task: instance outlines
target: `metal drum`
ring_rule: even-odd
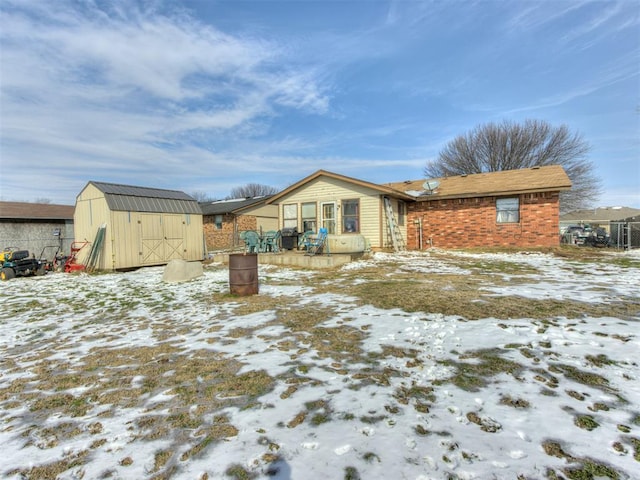
[[[230,293],[233,294],[243,296],[258,294],[259,289],[258,274],[258,254],[231,254],[229,257],[229,279]]]

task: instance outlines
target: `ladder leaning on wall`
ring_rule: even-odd
[[[388,227],[394,250],[397,252],[406,250],[406,246],[399,226],[394,213],[393,210],[390,198],[385,196],[384,198],[384,202],[386,213]]]

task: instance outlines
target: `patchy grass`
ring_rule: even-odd
[[[489,281],[478,273],[464,276],[440,274],[434,279],[416,279],[416,275],[396,276],[387,280],[379,280],[384,275],[380,273],[365,283],[345,285],[344,294],[359,297],[361,304],[369,304],[382,309],[400,308],[409,312],[436,312],[448,315],[460,316],[472,320],[484,318],[520,318],[545,319],[558,317],[581,318],[584,314],[596,317],[613,316],[620,318],[630,318],[637,314],[639,307],[631,302],[618,303],[609,305],[599,304],[587,304],[578,301],[546,299],[542,300],[488,295],[482,288]],[[496,284],[504,280],[491,278],[491,283]],[[511,284],[516,280],[510,279]]]
[[[500,404],[510,406],[514,408],[520,408],[525,409],[530,407],[530,402],[524,399],[518,398],[514,399],[509,395],[503,395],[500,399]]]
[[[29,468],[24,468],[12,470],[6,473],[10,476],[19,475],[30,480],[49,480],[57,478],[61,474],[70,469],[80,467],[88,460],[89,450],[83,450],[83,451],[73,454],[68,455],[63,459],[50,463]]]
[[[453,360],[443,360],[438,363],[455,368],[455,374],[445,380],[437,380],[434,384],[452,383],[462,389],[469,391],[477,391],[488,384],[490,378],[502,373],[506,373],[515,377],[524,368],[521,364],[504,358],[501,355],[504,351],[500,349],[489,349],[470,352],[460,356],[460,360],[467,359],[473,359],[473,362],[457,362]]]
[[[133,441],[167,442],[144,462],[145,470],[155,479],[175,477],[181,469],[180,463],[207,456],[218,442],[230,441],[242,433],[223,412],[265,409],[274,406],[260,403],[260,397],[278,387],[279,399],[296,405],[278,425],[280,434],[302,425],[316,427],[329,422],[350,421],[349,428],[381,431],[399,425],[401,416],[425,418],[442,408],[438,386],[449,383],[467,391],[479,391],[505,373],[519,382],[538,382],[543,394],[559,396],[556,400],[587,408],[595,416],[569,412],[580,429],[605,431],[608,410],[624,409],[614,401],[600,402],[588,398],[590,389],[572,390],[562,382],[568,380],[618,396],[618,392],[597,369],[625,365],[604,354],[585,355],[585,370],[561,362],[560,355],[549,349],[563,347],[555,336],[552,342],[541,337],[547,330],[560,326],[557,316],[577,319],[568,331],[576,331],[584,315],[625,318],[638,314],[638,303],[605,305],[487,296],[484,286],[528,281],[538,270],[513,262],[469,260],[445,253],[435,253],[469,272],[463,275],[418,273],[393,262],[354,271],[335,269],[317,272],[294,282],[316,292],[356,296],[354,304],[457,316],[461,321],[486,318],[505,318],[500,324],[505,330],[514,326],[510,318],[526,318],[533,338],[495,348],[452,353],[453,359],[425,355],[426,338],[400,346],[382,344],[372,353],[363,348],[374,324],[354,327],[340,306],[261,295],[240,298],[216,291],[203,300],[194,293],[186,296],[197,314],[218,308],[218,314],[195,321],[176,321],[165,309],[174,296],[165,292],[156,296],[130,281],[120,286],[136,298],[119,298],[114,292],[93,292],[84,306],[65,298],[56,306],[68,316],[96,306],[102,310],[92,318],[75,319],[74,332],[91,325],[109,325],[81,339],[93,347],[86,351],[50,334],[57,328],[52,321],[29,331],[29,344],[6,347],[1,363],[4,380],[0,389],[0,416],[9,432],[12,428],[24,445],[46,450],[71,442],[83,442],[87,449],[47,464],[1,472],[35,480],[82,475],[82,467],[102,449],[111,452],[110,421],[123,409],[140,409],[141,415],[126,425]],[[319,391],[317,400],[300,404],[312,387],[322,386],[328,374],[342,383],[327,392],[351,391],[369,395],[368,386],[389,387],[379,409],[360,412],[334,411]],[[543,450],[569,462],[561,471],[548,470],[550,478],[617,478],[618,472],[600,461],[571,456],[559,442],[548,441]],[[257,353],[250,350],[234,357],[222,351],[226,342],[240,344],[248,339],[290,360],[276,377],[261,369],[243,371],[243,360]],[[640,462],[639,415],[635,413],[615,420],[618,430],[613,449]],[[474,453],[459,451],[455,460],[453,434],[417,419],[409,424],[417,436],[451,442],[451,451],[444,455],[452,466],[457,461],[473,463]],[[460,418],[469,422],[468,428],[496,434],[503,427],[476,406],[466,406]],[[54,313],[53,306],[44,300],[16,304],[4,313],[34,311],[30,325]],[[114,470],[105,470],[104,477],[115,477],[142,465],[143,460],[129,452],[114,455]],[[608,262],[606,254],[578,249],[556,253],[580,266],[584,262]],[[254,458],[264,465],[282,460],[280,446],[268,437],[263,424],[264,452]],[[435,362],[450,368],[451,376],[442,380],[422,383],[413,380]],[[530,414],[535,408],[535,399],[504,395],[497,400],[501,406],[531,410],[510,415]],[[244,463],[227,467],[226,478],[256,479],[255,467]],[[599,341],[624,344],[636,339],[633,335],[609,335],[595,331]],[[377,453],[362,448],[356,455],[372,467],[383,461]],[[184,341],[195,329],[203,332],[203,347],[189,348]],[[148,337],[147,346],[128,346],[126,340],[132,334]],[[236,318],[255,314],[256,325],[231,326]],[[355,466],[343,469],[344,478],[361,478]],[[23,406],[28,410],[22,419],[24,426],[11,425]],[[129,310],[146,309],[150,315],[128,318]],[[270,284],[293,284],[290,280],[269,277]],[[273,326],[279,337],[257,331]],[[64,421],[46,423],[47,419],[58,417]],[[81,417],[91,418],[83,425]]]
[[[615,480],[621,478],[621,474],[617,470],[606,464],[589,458],[582,458],[574,456],[565,451],[560,442],[550,440],[543,442],[542,447],[547,455],[565,459],[571,464],[562,469],[562,473],[568,478],[572,480],[592,480],[595,478],[605,478]],[[563,477],[557,475],[553,469],[547,469],[547,478],[554,478],[559,479]]]
[[[574,419],[574,424],[580,428],[591,431],[599,427],[599,423],[590,415],[577,415]]]

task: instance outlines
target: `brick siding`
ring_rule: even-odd
[[[418,225],[415,221],[422,220],[422,249],[431,246],[441,248],[498,247],[554,247],[559,245],[559,192],[543,192],[519,195],[520,203],[520,222],[500,224],[496,222],[496,197],[480,197],[474,198],[424,201],[408,205],[407,249],[419,249]]]

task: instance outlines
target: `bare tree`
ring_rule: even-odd
[[[226,198],[230,199],[235,198],[250,198],[255,197],[273,195],[279,191],[274,187],[254,183],[250,183],[240,187],[236,187],[231,190],[230,195]]]
[[[39,204],[51,204],[51,200],[49,198],[41,197],[40,197],[35,199],[34,203]]]
[[[201,191],[195,191],[188,194],[192,197],[197,201],[200,202],[210,202],[215,200],[216,199],[205,192]]]
[[[593,165],[588,159],[589,145],[579,134],[570,132],[567,126],[554,127],[546,122],[538,120],[526,120],[521,124],[505,121],[500,124],[490,123],[481,125],[464,135],[459,136],[447,144],[439,154],[437,160],[428,163],[423,171],[427,177],[434,178],[457,175],[509,170],[556,164],[562,165],[573,184],[571,190],[560,193],[560,208],[562,212],[591,207],[597,200],[601,192],[601,182],[595,175]]]

